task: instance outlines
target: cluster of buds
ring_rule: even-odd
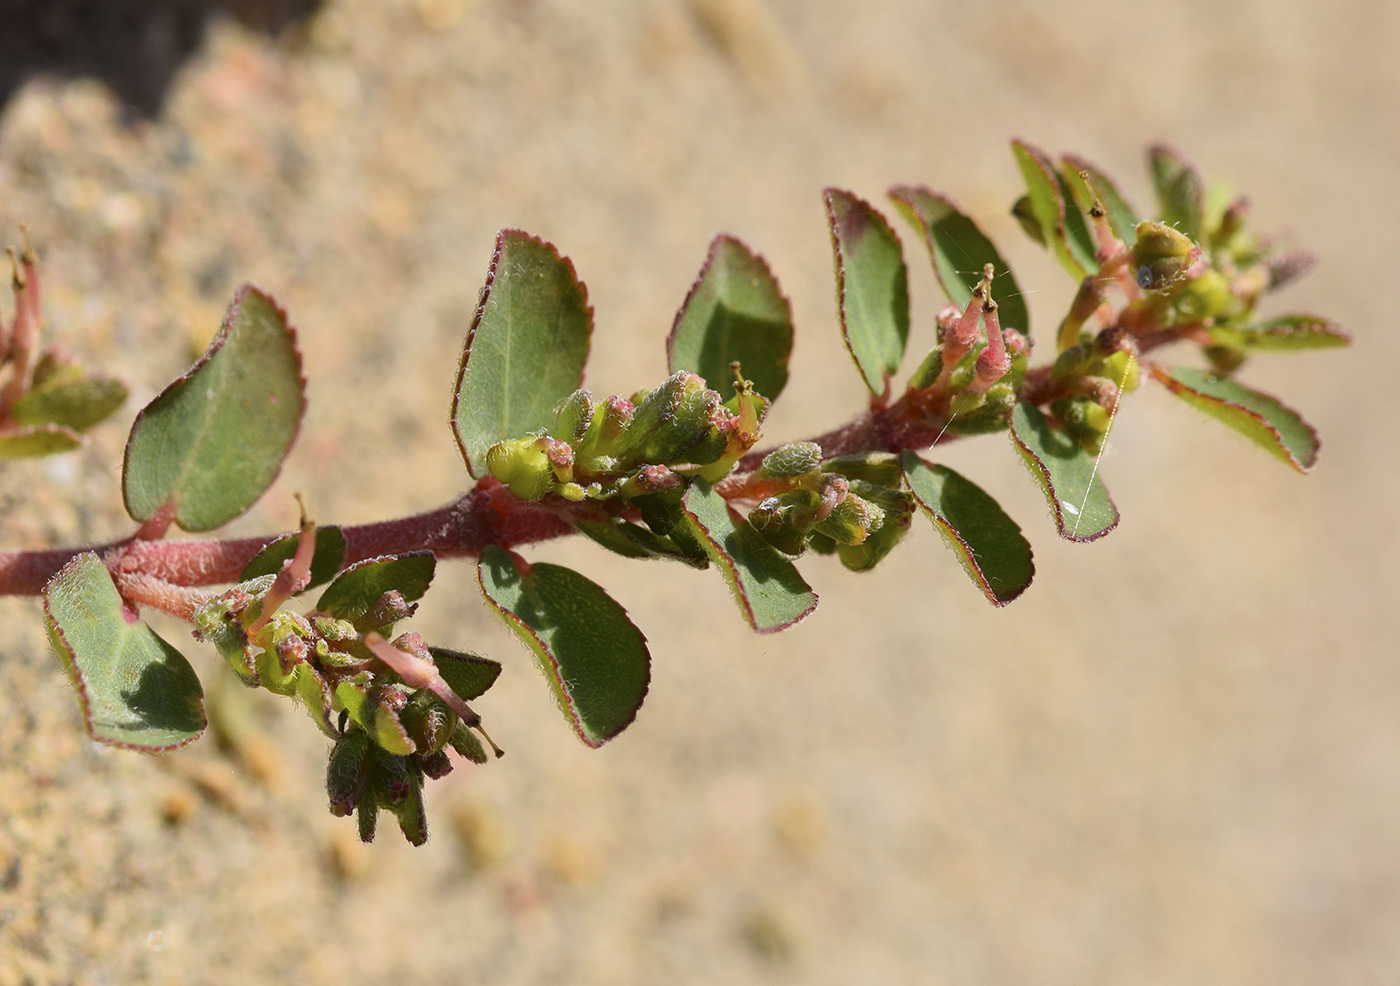
[[[951,421],[957,421],[957,432],[1000,427],[1005,412],[1014,404],[1027,369],[1030,340],[1018,330],[1001,328],[998,305],[992,296],[993,266],[988,263],[965,308],[947,307],[937,317],[937,343],[914,373],[909,384],[911,391],[922,392],[934,403],[945,404]]]
[[[552,493],[571,501],[623,499],[680,486],[684,478],[695,476],[712,481],[723,477],[758,440],[767,403],[737,372],[736,396],[727,403],[696,374],[680,370],[654,390],[637,392],[630,400],[614,396],[596,403],[590,391],[578,390],[560,405],[551,432],[498,442],[486,452],[487,469],[521,499],[533,501]]]
[[[474,655],[427,647],[417,633],[403,633],[389,641],[395,623],[412,615],[416,608],[399,589],[387,589],[371,604],[336,605],[328,612],[299,613],[279,607],[309,584],[316,526],[304,520],[297,552],[278,573],[245,581],[208,601],[193,616],[195,638],[212,643],[243,682],[300,701],[324,733],[335,740],[328,765],[327,788],[333,815],[357,813],[360,835],[367,842],[373,838],[380,809],[392,812],[409,842],[419,846],[428,838],[422,799],[423,780],[441,778],[453,768],[446,747],[477,764],[488,760],[478,733],[499,757],[501,752],[482,729],[480,717],[466,704],[492,684],[500,665]]]
[[[1136,342],[1126,330],[1116,326],[1103,329],[1095,337],[1084,332],[1079,342],[1060,353],[1051,369],[1051,382],[1066,395],[1053,401],[1050,406],[1055,417],[1083,448],[1096,455],[1101,451],[1121,395],[1137,388],[1139,379]]]
[[[869,570],[890,551],[907,532],[914,508],[908,494],[899,491],[901,472],[897,457],[889,453],[869,453],[823,459],[821,447],[812,442],[794,442],[780,447],[763,459],[751,482],[768,494],[749,511],[748,521],[771,545],[791,556],[799,555],[809,548],[823,554],[837,553],[846,567],[858,571]]]

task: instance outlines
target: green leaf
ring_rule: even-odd
[[[429,646],[429,651],[437,666],[438,672],[454,693],[465,701],[471,701],[481,696],[494,684],[503,668],[499,662],[468,652],[462,652],[446,648]]]
[[[1011,436],[1020,455],[1050,503],[1060,536],[1076,542],[1094,541],[1113,530],[1118,525],[1119,515],[1098,473],[1097,460],[1064,430],[1052,428],[1051,421],[1034,405],[1022,401],[1011,414]]]
[[[1255,324],[1242,326],[1213,326],[1205,329],[1214,344],[1254,350],[1278,352],[1343,347],[1352,344],[1351,336],[1338,325],[1321,317],[1306,315],[1290,315]]]
[[[57,425],[41,425],[0,432],[0,459],[45,456],[70,451],[82,445],[82,437],[70,428]]]
[[[1094,165],[1075,155],[1066,155],[1062,158],[1063,170],[1067,178],[1071,175],[1077,178],[1080,172],[1087,172],[1089,176],[1089,185],[1098,195],[1105,208],[1110,226],[1119,239],[1130,249],[1136,244],[1136,227],[1139,221],[1135,211],[1122,195],[1114,181]],[[1087,214],[1092,205],[1092,197],[1079,201],[1080,208]],[[1075,182],[1070,182],[1071,189],[1076,187]]]
[[[818,598],[791,563],[769,544],[746,522],[735,522],[723,497],[698,480],[685,493],[682,503],[685,513],[710,558],[724,575],[745,617],[756,632],[769,633],[785,629],[815,611]]]
[[[1203,180],[1194,166],[1173,149],[1165,145],[1155,145],[1149,149],[1149,165],[1164,222],[1199,243],[1202,237],[1205,203],[1205,188]]]
[[[1152,376],[1189,404],[1234,429],[1300,472],[1306,473],[1315,465],[1320,442],[1315,430],[1294,411],[1272,397],[1247,387],[1229,378],[1190,368],[1165,368],[1154,364],[1151,368]]]
[[[50,641],[76,687],[88,733],[94,740],[114,746],[149,751],[169,750],[197,739],[206,727],[200,682],[186,658],[127,610],[104,563],[93,553],[83,553],[71,559],[44,589],[43,604]]]
[[[81,432],[89,429],[107,418],[120,407],[128,395],[127,387],[118,380],[97,377],[85,378],[77,367],[65,367],[56,371],[18,401],[12,409],[12,417],[21,424],[57,424]]]
[[[868,203],[848,191],[827,187],[824,194],[834,250],[838,305],[844,341],[872,394],[884,394],[889,376],[897,372],[904,356],[909,328],[909,303],[906,268],[899,239],[883,216]]]
[[[483,293],[465,343],[451,414],[454,433],[471,475],[479,479],[487,474],[485,453],[492,445],[552,427],[557,407],[581,386],[594,320],[585,289],[569,259],[561,256],[553,245],[515,229],[499,233]]]
[[[484,595],[530,649],[549,682],[557,703],[585,744],[596,748],[614,737],[632,722],[647,693],[650,677],[650,657],[643,633],[627,618],[626,611],[599,586],[571,569],[544,563],[530,565],[511,552],[489,545],[482,553],[477,572]]]
[[[923,186],[896,186],[889,191],[889,195],[906,219],[920,231],[929,250],[934,272],[945,294],[954,305],[964,308],[971,299],[973,290],[982,278],[985,264],[992,263],[996,274],[992,286],[992,297],[998,303],[1000,324],[1005,328],[1014,328],[1026,334],[1029,330],[1029,316],[1023,295],[1009,267],[991,242],[968,216],[961,212],[950,199]]]
[[[341,530],[337,525],[317,526],[315,548],[311,569],[311,580],[302,591],[324,584],[333,578],[339,571],[343,563],[345,551],[345,542]],[[280,573],[283,563],[294,557],[300,538],[300,533],[291,533],[282,536],[267,544],[245,567],[239,578],[240,582],[266,575]]]
[[[930,466],[911,451],[904,451],[902,461],[906,479],[918,505],[933,523],[974,582],[994,605],[1003,606],[1018,597],[1030,584],[1035,573],[1031,548],[1018,526],[985,491],[946,466]]]
[[[1019,140],[1012,142],[1013,153],[1026,183],[1033,214],[1044,233],[1055,256],[1072,276],[1081,281],[1095,266],[1091,249],[1087,262],[1082,254],[1083,218],[1071,199],[1067,202],[1059,177],[1048,157],[1039,148]]]
[[[711,242],[705,263],[676,316],[667,343],[668,366],[671,374],[683,369],[698,374],[727,401],[737,393],[730,363],[740,362],[744,377],[752,382],[758,393],[774,401],[786,385],[793,337],[790,306],[764,259],[736,238],[721,234]]]
[[[140,521],[148,520],[170,501],[175,503],[174,521],[187,532],[214,530],[243,512],[259,498],[275,478],[296,437],[305,406],[304,383],[295,333],[271,298],[248,284],[238,290],[223,324],[205,355],[141,411],[132,426],[123,464],[123,496],[129,515]]]
[[[353,622],[368,613],[386,592],[398,590],[408,603],[422,598],[431,582],[435,571],[435,557],[431,552],[422,551],[377,557],[356,563],[337,576],[323,592],[316,604],[316,610],[336,618]]]
[[[642,559],[665,558],[681,562],[695,568],[706,568],[708,563],[705,558],[697,558],[681,550],[676,544],[646,528],[620,518],[614,518],[606,522],[579,520],[574,522],[576,528],[591,540],[605,548],[625,557]]]

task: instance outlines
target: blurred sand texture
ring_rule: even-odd
[[[237,283],[255,281],[288,307],[306,351],[311,404],[300,442],[274,488],[235,531],[289,529],[300,489],[319,520],[351,523],[424,509],[455,497],[468,483],[445,422],[460,349],[498,227],[520,226],[557,243],[585,277],[598,318],[588,386],[625,395],[665,374],[664,336],[715,231],[736,233],[767,257],[792,300],[798,332],[792,379],[766,430],[773,441],[817,434],[858,410],[864,390],[839,341],[821,188],[839,184],[877,202],[890,184],[922,181],[949,192],[996,237],[1032,297],[1033,331],[1046,346],[1074,286],[1007,215],[1020,181],[1007,144],[1015,136],[1097,161],[1145,205],[1144,146],[1163,138],[1252,197],[1258,227],[1290,230],[1322,258],[1310,278],[1268,302],[1267,312],[1324,312],[1355,333],[1354,350],[1256,357],[1242,377],[1303,411],[1325,438],[1319,468],[1305,479],[1155,388],[1127,401],[1102,466],[1124,521],[1090,547],[1057,541],[1044,503],[1002,437],[952,444],[942,458],[995,493],[1035,546],[1038,582],[1005,611],[986,605],[927,523],[876,573],[855,577],[827,558],[802,562],[824,603],[814,618],[775,638],[749,635],[715,574],[624,562],[587,543],[542,544],[528,556],[573,565],[607,586],[649,636],[655,662],[650,696],[634,727],[600,752],[577,743],[522,649],[482,606],[470,564],[445,564],[414,626],[427,638],[503,659],[502,682],[480,705],[509,756],[430,787],[431,843],[414,851],[389,830],[367,848],[324,805],[325,742],[296,709],[242,689],[171,621],[156,624],[196,662],[223,730],[165,759],[94,749],[30,600],[0,599],[0,984],[812,984],[1358,986],[1400,979],[1400,681],[1396,402],[1400,235],[1400,5],[1372,0],[1147,3],[893,0],[332,0],[298,35],[275,41],[223,23],[177,79],[162,116],[129,126],[97,82],[31,81],[0,114],[0,230],[27,220],[47,263],[52,332],[83,360],[129,380],[133,400],[83,453],[0,468],[0,532],[7,547],[103,539],[129,531],[118,496],[122,441],[134,413],[206,345]],[[901,225],[914,292],[910,366],[930,344],[939,297],[920,244]]]

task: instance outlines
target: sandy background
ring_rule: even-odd
[[[1033,330],[1046,341],[1073,286],[1005,214],[1020,182],[1006,143],[1015,135],[1099,161],[1144,205],[1143,146],[1163,138],[1252,195],[1260,228],[1290,228],[1323,259],[1318,271],[1266,309],[1325,312],[1356,333],[1353,351],[1256,359],[1243,377],[1303,410],[1325,436],[1320,467],[1305,479],[1156,390],[1126,403],[1103,468],[1125,520],[1112,536],[1088,548],[1057,542],[1045,506],[1002,437],[949,446],[945,459],[995,493],[1032,538],[1039,581],[1007,611],[987,607],[925,523],[879,571],[859,578],[818,557],[802,564],[824,601],[814,618],[776,639],[749,636],[715,573],[624,563],[583,542],[540,546],[530,556],[572,564],[609,587],[651,639],[652,691],[635,726],[600,753],[583,749],[557,714],[524,651],[486,614],[468,564],[446,564],[415,625],[428,638],[502,658],[508,670],[481,708],[509,756],[430,787],[431,843],[415,852],[394,835],[362,848],[319,790],[327,746],[297,710],[241,688],[185,637],[226,737],[164,759],[101,751],[88,743],[31,601],[0,599],[0,983],[400,983],[1373,984],[1400,976],[1400,666],[1395,639],[1397,295],[1400,7],[1384,2],[951,3],[760,0],[333,0],[301,31],[278,42],[224,23],[177,78],[162,116],[126,128],[108,91],[92,81],[29,83],[0,114],[0,228],[27,219],[49,266],[49,317],[59,340],[133,385],[133,401],[84,453],[0,470],[4,544],[30,547],[120,534],[119,453],[131,416],[206,344],[236,284],[252,279],[288,306],[307,351],[312,409],[283,477],[237,531],[285,529],[296,519],[291,491],[304,490],[318,520],[354,522],[429,508],[467,484],[445,423],[459,350],[498,226],[522,226],[559,244],[587,280],[598,321],[589,386],[626,394],[664,374],[664,333],[716,230],[737,233],[768,257],[793,302],[798,331],[792,381],[767,429],[772,440],[806,437],[849,417],[863,397],[837,334],[821,187],[838,183],[874,199],[891,183],[921,181],[948,190],[998,238],[1032,299]],[[916,321],[909,366],[929,344],[938,297],[919,244],[905,232]]]

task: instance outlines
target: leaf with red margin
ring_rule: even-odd
[[[948,198],[923,186],[895,186],[887,193],[907,220],[919,230],[929,250],[934,272],[945,294],[954,305],[963,308],[972,299],[972,292],[982,277],[985,264],[992,263],[996,275],[992,285],[992,295],[999,308],[999,322],[1005,328],[1013,328],[1024,333],[1029,333],[1029,313],[1022,293],[1011,270],[996,248],[971,219]]]
[[[839,315],[845,344],[873,395],[885,393],[889,376],[897,372],[904,356],[909,328],[909,301],[906,268],[899,239],[882,214],[864,200],[842,189],[825,188],[824,195],[834,252]]]
[[[130,516],[146,522],[173,501],[175,523],[190,533],[215,529],[247,510],[274,481],[297,435],[307,402],[295,332],[271,297],[248,284],[238,290],[221,327],[206,353],[183,375],[146,406],[134,421],[124,455],[122,483],[124,501]]]
[[[1353,342],[1350,334],[1333,322],[1318,316],[1296,314],[1275,318],[1261,323],[1239,326],[1212,326],[1204,330],[1215,344],[1259,351],[1277,352],[1346,347]]]
[[[1205,206],[1205,186],[1200,174],[1191,162],[1170,146],[1158,143],[1148,150],[1149,168],[1157,195],[1163,223],[1176,228],[1193,240],[1200,241],[1203,233]]]
[[[676,316],[667,343],[669,373],[686,370],[701,376],[725,401],[735,397],[735,380],[729,364],[739,361],[744,377],[752,382],[758,393],[773,402],[786,386],[793,336],[790,306],[765,260],[736,238],[722,234],[712,240],[703,266]]]
[[[557,407],[581,385],[591,343],[593,315],[585,289],[570,260],[549,243],[519,230],[507,229],[499,233],[484,288],[465,343],[451,411],[453,431],[471,476],[479,479],[486,475],[485,451],[498,442],[552,427]]]
[[[650,677],[650,657],[645,637],[626,615],[626,611],[600,587],[572,569],[544,563],[531,565],[511,551],[490,545],[482,553],[477,570],[482,593],[531,651],[549,683],[555,700],[584,743],[596,749],[632,723],[647,693]]]
[[[1060,536],[1075,542],[1089,542],[1104,536],[1118,526],[1119,514],[1098,474],[1097,460],[1064,430],[1052,427],[1051,420],[1032,404],[1021,401],[1010,417],[1010,433],[1014,445],[1050,504]]]
[[[1155,364],[1150,367],[1152,377],[1167,387],[1171,392],[1202,412],[1229,426],[1300,472],[1306,473],[1315,465],[1320,444],[1316,431],[1294,411],[1269,395],[1253,390],[1229,378],[1190,368],[1166,368]]]
[[[916,501],[954,551],[967,573],[995,606],[1004,606],[1022,594],[1032,581],[1035,572],[1031,548],[1018,526],[984,490],[944,465],[928,465],[913,452],[905,450],[901,458],[905,478]]]
[[[730,514],[726,500],[702,481],[695,481],[687,490],[681,503],[686,516],[710,558],[723,574],[748,622],[757,633],[770,633],[786,629],[816,610],[818,598],[791,563],[769,544],[747,522],[735,520]]]
[[[1055,256],[1076,279],[1082,279],[1092,270],[1097,270],[1091,236],[1087,235],[1084,218],[1047,155],[1040,148],[1020,140],[1014,140],[1012,144],[1013,154],[1025,180],[1032,210]]]
[[[186,658],[141,621],[130,616],[104,563],[91,552],[74,556],[43,589],[43,607],[50,640],[76,688],[87,730],[93,740],[117,747],[153,752],[175,749],[199,738],[206,726],[200,681]]]

